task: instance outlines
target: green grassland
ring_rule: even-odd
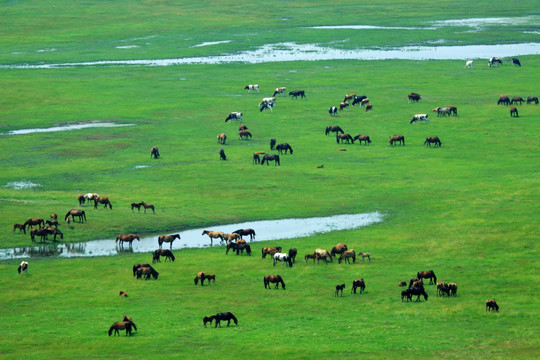
[[[0,69],[0,132],[99,121],[122,123],[132,126],[22,135],[0,135],[0,243],[3,248],[31,245],[29,236],[12,232],[12,224],[58,212],[61,218],[69,209],[78,207],[77,193],[96,192],[111,199],[113,210],[84,206],[88,223],[61,224],[66,243],[113,237],[121,233],[162,234],[200,226],[216,229],[223,223],[381,211],[385,221],[368,227],[281,241],[252,243],[253,257],[226,255],[223,247],[175,250],[176,262],[156,264],[159,280],[143,281],[131,277],[132,264],[151,261],[145,252],[93,258],[31,258],[29,276],[15,273],[20,260],[0,260],[0,358],[65,358],[86,357],[271,358],[356,357],[381,358],[538,358],[538,269],[539,131],[540,105],[518,105],[520,118],[510,118],[508,107],[496,105],[499,95],[539,96],[540,56],[519,56],[524,67],[487,68],[487,59],[476,59],[475,69],[463,69],[464,61],[328,61],[174,66],[170,67],[101,66],[54,69]],[[533,2],[508,2],[495,6],[488,1],[468,2],[422,1],[417,9],[404,2],[378,1],[363,6],[351,1],[332,8],[323,2],[277,2],[265,12],[259,11],[262,2],[222,2],[216,4],[158,1],[87,2],[79,7],[62,0],[47,8],[43,2],[3,2],[0,15],[0,64],[45,63],[216,55],[224,51],[241,51],[274,42],[324,43],[348,38],[343,47],[416,45],[441,38],[465,44],[491,44],[538,40],[534,25],[525,23],[511,31],[491,28],[473,33],[445,28],[423,32],[377,30],[362,38],[353,30],[310,31],[303,26],[358,24],[394,26],[426,25],[429,20],[534,15]],[[440,281],[459,283],[458,297],[438,298],[433,286],[427,286],[428,302],[401,303],[398,283],[433,268]],[[372,263],[305,265],[302,257],[316,248],[330,248],[338,242],[372,254]],[[294,155],[283,155],[280,166],[253,166],[251,153],[269,150],[268,141],[273,137],[294,147]],[[262,246],[298,247],[300,261],[291,269],[259,257]],[[369,113],[356,106],[331,118],[326,110],[351,92],[368,95],[375,110]],[[279,86],[306,90],[307,100],[278,97],[274,112],[259,112],[257,103]],[[334,136],[323,134],[327,125],[338,125],[351,135],[368,134],[372,145],[337,144]],[[105,331],[125,314],[132,317],[140,330],[132,337],[108,338]],[[203,328],[201,317],[229,310],[239,318],[239,325],[228,328]],[[241,111],[253,138],[238,140],[237,125],[223,122],[230,111]],[[287,290],[264,290],[262,279],[267,274],[282,274]],[[199,270],[216,274],[216,285],[194,287],[192,279]],[[156,214],[131,213],[129,203],[143,200],[156,206]],[[457,105],[459,117],[437,118],[432,107]],[[349,294],[352,279],[364,277],[368,291],[359,295]],[[500,313],[485,313],[484,302],[494,297],[501,307]],[[430,124],[408,124],[415,113],[429,113]],[[389,135],[404,134],[407,146],[388,146]],[[40,185],[19,191],[5,185],[18,180]],[[426,136],[439,136],[442,148],[423,147]],[[233,39],[233,43],[191,48],[196,43]],[[249,95],[243,86],[258,82],[262,93]],[[422,94],[420,103],[408,104],[406,95],[412,91]],[[346,282],[344,297],[334,298],[334,286]],[[159,160],[150,159],[150,147],[158,145],[162,156]],[[216,143],[216,134],[226,132],[227,145]],[[119,51],[114,46],[135,44],[141,47]],[[224,148],[228,161],[219,161],[218,149]],[[118,297],[119,290],[127,291],[129,298]]]

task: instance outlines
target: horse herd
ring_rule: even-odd
[[[497,105],[508,105],[506,106],[517,104],[522,105],[522,103],[526,101],[521,97],[519,96],[514,96],[511,100],[508,95],[502,94],[501,96],[500,94],[498,101],[497,100]],[[526,104],[538,104],[539,102],[538,97],[533,96],[529,96],[528,98],[527,96]],[[511,106],[510,109],[510,116],[513,117],[519,117],[519,113],[517,107],[513,106]]]

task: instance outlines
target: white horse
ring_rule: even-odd
[[[255,85],[249,84],[251,85],[246,85],[244,89],[247,89],[249,94],[252,90],[256,90],[258,94],[259,92],[259,85],[257,84],[253,84]]]
[[[474,61],[472,60],[470,60],[466,62],[465,67],[466,68],[472,68],[474,64]]]
[[[99,197],[99,194],[95,193],[88,193],[84,195],[84,197],[87,201],[91,201],[94,200],[94,199]]]
[[[18,273],[21,274],[22,272],[26,272],[27,275],[28,273],[28,262],[24,261],[23,260],[18,268]]]
[[[428,123],[429,125],[428,115],[426,114],[415,114],[411,121],[410,120],[410,124],[421,121],[425,121],[427,125]]]
[[[275,253],[273,257],[273,263],[275,267],[277,261],[283,262],[284,264],[284,265],[288,263],[291,268],[293,265],[292,261],[288,254],[284,253],[278,253]]]

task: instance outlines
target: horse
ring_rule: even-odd
[[[227,117],[225,120],[226,124],[229,120],[230,121],[234,120],[242,122],[242,115],[244,115],[240,112],[231,112]]]
[[[265,258],[267,254],[272,256],[276,253],[278,253],[282,251],[282,247],[280,246],[276,247],[263,247],[261,250],[262,254],[262,258]]]
[[[297,90],[289,92],[289,96],[292,96],[292,99],[294,99],[298,97],[299,95],[302,98],[306,98],[304,90]]]
[[[353,137],[349,134],[341,134],[337,133],[336,136],[336,141],[339,145],[340,141],[341,141],[342,144],[345,140],[346,142],[347,143],[354,143],[354,141]]]
[[[194,284],[197,285],[199,281],[201,282],[201,286],[203,286],[204,280],[206,279],[206,275],[205,273],[201,271],[202,272],[197,273],[196,277],[194,279]]]
[[[277,289],[279,288],[279,284],[281,283],[282,289],[285,290],[285,284],[281,276],[279,275],[266,275],[264,278],[264,283],[265,289],[270,289],[271,287],[270,283],[274,283],[276,284],[275,289]]]
[[[406,298],[407,300],[407,302],[412,301],[412,296],[408,290],[409,289],[401,291],[401,300],[403,303],[403,299]]]
[[[270,161],[274,161],[275,162],[275,166],[278,165],[280,166],[280,159],[278,154],[265,154],[261,162],[261,165],[264,165],[265,161],[266,161],[268,167]]]
[[[512,58],[513,67],[514,66],[516,66],[521,67],[521,63],[520,63],[519,59],[515,58]]]
[[[360,105],[362,107],[369,105],[369,100],[370,102],[369,98],[363,98],[365,99],[361,100]]]
[[[432,112],[437,112],[437,117],[445,117],[446,115],[450,116],[451,112],[450,108],[449,107],[445,107],[441,108],[442,107],[437,107],[433,109],[432,108]]]
[[[518,109],[515,107],[511,107],[510,110],[510,116],[513,117],[519,117],[518,113]]]
[[[252,163],[255,164],[260,164],[261,160],[260,158],[260,154],[256,153],[253,153],[252,156]]]
[[[139,267],[137,270],[137,279],[139,279],[143,276],[141,275],[145,275],[145,280],[149,280],[151,276],[155,278],[154,279],[158,280],[159,273],[151,266],[142,266],[144,267]]]
[[[370,137],[367,135],[358,135],[353,138],[353,142],[357,139],[360,145],[362,142],[363,141],[365,145],[369,145],[371,142]]]
[[[238,129],[239,131],[244,130],[248,130],[248,127],[246,125],[242,124],[240,124]]]
[[[406,290],[404,290],[408,293],[409,297],[411,297],[415,295],[417,296],[417,300],[415,301],[420,301],[420,296],[423,295],[425,300],[427,301],[428,299],[428,295],[425,291],[424,287],[422,286],[413,286]]]
[[[430,148],[432,143],[435,144],[435,147],[439,147],[443,145],[438,137],[427,137],[424,143],[424,145],[428,145]]]
[[[27,220],[26,220],[24,224],[22,225],[26,228],[28,225],[31,229],[34,225],[38,225],[39,229],[40,228],[46,225],[43,218],[31,218]]]
[[[448,285],[448,289],[451,295],[456,296],[457,290],[458,287],[456,283],[449,283]]]
[[[291,146],[287,143],[281,143],[276,146],[276,150],[280,153],[278,154],[283,154],[283,150],[284,151],[286,155],[288,150],[292,156],[293,153],[293,150]]]
[[[18,268],[18,273],[20,274],[24,272],[28,275],[28,262],[26,261],[22,261]]]
[[[127,321],[130,322],[133,328],[137,331],[137,328],[135,324],[132,320],[133,319],[129,317],[125,315],[124,314],[122,322],[123,321]],[[127,298],[127,293],[126,296]]]
[[[217,139],[218,143],[219,143],[223,145],[225,144],[227,137],[225,133],[219,133],[221,134],[217,134]]]
[[[26,233],[26,226],[23,224],[19,224],[17,223],[13,225],[13,231],[14,233],[16,229],[18,229],[20,233],[22,231],[25,235]]]
[[[151,150],[151,158],[153,157],[154,159],[158,159],[160,156],[159,151],[157,146],[153,146]]]
[[[221,148],[218,153],[219,153],[220,159],[221,160],[227,161],[225,160],[227,160],[225,152],[223,148]]]
[[[324,264],[328,264],[328,258],[330,258],[332,262],[332,258],[331,258],[329,253],[324,254],[316,253],[315,253],[317,261],[317,265],[322,260],[326,263]]]
[[[173,253],[169,250],[165,249],[158,249],[154,251],[153,256],[153,260],[160,262],[160,256],[164,256],[166,258],[165,261],[170,260],[173,262],[175,261],[175,257]]]
[[[261,107],[265,105],[265,104],[270,106],[273,107],[276,105],[276,98],[274,97],[264,97],[260,102],[258,106]]]
[[[437,282],[437,278],[433,270],[429,270],[431,271],[419,271],[417,274],[417,278],[420,279],[424,279],[422,278],[428,279],[430,280],[430,284],[436,283]]]
[[[212,244],[214,238],[219,238],[221,243],[225,239],[223,238],[224,234],[222,231],[212,231],[204,230],[202,233],[202,235],[208,235],[211,241]]]
[[[57,228],[59,224],[57,220],[46,220],[45,223],[49,226],[55,226]]]
[[[121,234],[119,235],[118,235],[115,241],[115,243],[116,243],[120,242],[120,246],[123,247],[123,242],[128,242],[130,247],[132,247],[132,243],[136,238],[139,242],[140,241],[140,237],[138,235],[134,234]]]
[[[308,260],[311,259],[313,260],[313,264],[317,258],[317,254],[315,253],[311,254],[306,254],[304,257],[307,265]]]
[[[284,265],[288,264],[290,268],[291,267],[293,266],[293,263],[291,259],[288,254],[278,252],[273,255],[273,265],[275,266],[278,261],[283,262]]]
[[[343,134],[345,132],[338,126],[327,126],[325,131],[325,135],[327,135],[331,132],[335,132]]]
[[[152,265],[148,264],[135,264],[132,269],[133,271],[133,276],[136,276],[137,274],[137,270],[140,268],[146,267],[150,267]]]
[[[332,116],[337,116],[338,114],[338,108],[336,106],[332,106],[330,107],[329,107],[328,111],[331,117]]]
[[[365,109],[365,113],[366,112],[372,111],[373,107],[373,105],[371,104],[367,104]]]
[[[295,259],[297,255],[297,250],[296,248],[293,248],[289,249],[288,255],[292,262],[293,263],[295,263]]]
[[[246,228],[248,229],[240,229],[233,232],[234,233],[236,233],[241,236],[240,237],[249,235],[250,237],[250,241],[251,241],[255,238],[255,234],[256,235],[254,230],[250,228]]]
[[[227,313],[219,313],[214,316],[215,324],[216,329],[218,326],[218,324],[221,328],[220,321],[224,321],[226,320],[228,321],[227,326],[228,328],[230,324],[230,321],[233,320],[236,326],[237,324],[238,326],[238,321],[236,317],[231,313],[229,312],[225,312]]]
[[[347,109],[347,110],[349,109],[349,105],[351,105],[347,102],[344,102],[340,103],[339,107],[339,111],[343,111],[343,109]]]
[[[436,285],[437,292],[437,296],[444,296],[444,294],[445,294],[450,297],[450,293],[449,288],[447,284],[443,282],[438,282]]]
[[[131,336],[132,330],[132,325],[133,325],[131,321],[124,321],[120,322],[115,322],[110,328],[107,335],[111,336],[114,330],[114,336],[118,335],[119,337],[119,330],[126,330],[126,336]]]
[[[497,103],[497,105],[503,104],[504,105],[510,105],[510,100],[508,96],[504,95],[500,95],[499,99]]]
[[[244,139],[247,140],[248,138],[252,138],[252,133],[246,130],[240,130],[238,134],[240,139]]]
[[[411,118],[410,124],[414,124],[412,123],[423,121],[427,124],[429,124],[428,114],[415,114],[412,119]]]
[[[521,106],[524,101],[525,103],[525,101],[522,97],[518,96],[515,96],[515,98],[514,96],[510,102],[511,105],[512,103],[512,105],[516,103],[517,104],[518,102]]]
[[[407,283],[404,281],[400,282],[398,284],[399,287],[407,286]]]
[[[223,236],[223,240],[227,242],[229,242],[233,240],[236,240],[241,238],[239,234],[235,233],[224,233]]]
[[[359,279],[353,280],[351,292],[352,293],[356,294],[356,289],[359,288],[360,288],[360,292],[363,292],[365,289],[365,283],[363,278]]]
[[[486,300],[486,311],[490,311],[494,310],[498,312],[499,311],[499,307],[495,299],[489,299],[491,300]]]
[[[205,316],[203,319],[203,323],[204,327],[208,327],[205,325],[208,323],[210,323],[211,326],[213,320],[215,319],[215,315],[211,316]]]
[[[250,92],[254,90],[257,91],[258,94],[259,92],[259,85],[257,84],[249,84],[251,85],[247,85],[243,88],[249,91],[248,92],[248,93],[252,93]]]
[[[408,95],[408,103],[415,102],[417,102],[422,99],[421,98],[420,94],[414,93],[413,92]]]
[[[164,242],[166,242],[170,243],[170,249],[172,249],[172,244],[175,239],[181,239],[179,234],[175,234],[171,235],[162,235],[158,237],[158,244],[161,249]]]
[[[366,253],[358,252],[358,254],[357,255],[362,257],[362,259],[365,263],[365,258],[367,257],[370,263],[371,259],[370,258],[370,253]]]
[[[347,286],[344,284],[340,284],[342,285],[336,285],[335,292],[335,296],[337,297],[339,292],[341,292],[341,296],[343,296],[343,289]]]
[[[498,57],[491,57],[488,62],[488,66],[491,67],[495,65],[498,65],[496,66],[502,65],[502,60]]]
[[[356,96],[356,94],[346,94],[344,98],[343,102],[347,102],[354,99]]]
[[[208,280],[208,284],[210,284],[212,280],[213,281],[215,285],[215,281],[216,275],[214,274],[205,274],[205,279]]]
[[[65,221],[68,221],[69,217],[71,216],[74,222],[75,217],[77,217],[79,218],[79,222],[83,223],[82,222],[87,220],[86,218],[85,211],[77,209],[71,209],[65,216]]]
[[[93,198],[99,197],[99,194],[95,193],[86,193],[84,196],[85,200],[89,202],[89,201],[93,201],[95,199]]]
[[[364,99],[367,99],[367,96],[363,95],[361,96],[355,96],[353,101],[352,106],[354,106],[359,103],[361,104]]]
[[[469,68],[473,68],[474,64],[474,61],[472,60],[468,60],[470,61],[466,61],[465,68],[465,69]]]
[[[271,138],[273,139],[270,139],[270,150],[274,150],[274,148],[276,145],[277,140],[275,138]]]
[[[79,203],[79,206],[82,206],[86,201],[86,199],[83,194],[78,194],[77,198]]]
[[[261,112],[266,109],[270,109],[271,112],[273,112],[273,108],[275,105],[275,103],[269,102],[263,102],[265,103],[261,103],[260,108],[260,112]]]
[[[318,260],[322,257],[328,257],[332,263],[333,261],[333,256],[327,250],[323,249],[317,249],[316,248],[315,253],[318,254]],[[327,260],[325,259],[324,259],[325,261]]]
[[[48,230],[47,232],[46,228],[40,228],[38,229],[31,229],[30,233],[32,242],[35,242],[35,238],[36,236],[40,236],[41,237],[41,241],[39,242],[43,242],[46,238],[47,240]]]
[[[351,249],[350,250],[344,251],[341,255],[338,260],[338,263],[341,263],[344,258],[350,265],[350,260],[352,257],[353,263],[355,263],[356,257],[356,255],[355,250]]]
[[[333,247],[332,248],[330,252],[333,257],[337,256],[335,255],[337,254],[341,254],[348,250],[347,244],[339,243],[335,246]]]
[[[49,226],[49,227],[42,228],[45,230],[47,236],[49,234],[54,235],[53,241],[57,241],[56,240],[57,235],[60,235],[60,238],[63,239],[63,234],[59,229],[55,228],[53,228]]]
[[[144,213],[146,213],[146,209],[152,209],[152,210],[155,215],[155,209],[154,205],[145,203],[146,202],[142,201],[141,204],[144,208]],[[112,207],[111,208],[112,210]]]
[[[111,211],[112,209],[112,205],[108,197],[94,197],[94,209],[97,209],[98,204],[104,204],[104,208],[107,208],[108,205]]]
[[[539,104],[539,100],[538,97],[531,96],[530,95],[527,99],[526,103],[529,104],[534,102],[535,104]]]
[[[132,203],[130,204],[132,212],[133,212],[133,209],[136,208],[137,208],[140,213],[140,207],[142,206],[142,202],[139,203]]]
[[[126,292],[122,291],[120,291],[119,294],[119,296],[126,297],[127,299],[128,296]]]
[[[398,143],[398,141],[401,145],[405,146],[405,140],[403,135],[395,135],[391,137],[389,137],[389,143],[392,147],[394,144],[394,143]]]
[[[279,94],[281,94],[285,95],[286,87],[279,87],[277,88],[276,88],[273,94],[273,98],[274,97]]]

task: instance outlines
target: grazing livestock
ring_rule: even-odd
[[[292,248],[290,249],[289,250],[288,255],[293,264],[295,263],[295,259],[297,255],[297,250],[296,248]]]
[[[226,142],[227,137],[225,133],[219,133],[221,134],[217,134],[217,142],[220,144],[224,145]]]
[[[395,135],[391,137],[389,137],[389,144],[392,146],[399,142],[401,145],[405,146],[405,140],[403,135]]]
[[[502,60],[498,57],[491,57],[488,62],[488,66],[491,67],[497,65],[497,66],[502,65]]]
[[[202,233],[202,235],[208,235],[210,239],[212,244],[213,244],[213,239],[215,238],[219,238],[222,243],[224,239],[224,233],[221,231],[212,231],[204,230]]]
[[[233,120],[242,122],[242,115],[244,115],[240,112],[231,112],[227,117],[225,120],[226,123]]]
[[[407,284],[404,280],[403,282],[399,282],[398,285],[400,287],[407,286]]]
[[[257,91],[258,94],[259,92],[259,85],[257,84],[249,84],[251,85],[247,85],[243,88],[248,90],[248,93],[251,93],[251,91]]]
[[[429,124],[428,114],[415,114],[412,119],[411,118],[410,124],[412,124],[416,122],[424,121],[427,124]]]
[[[165,249],[158,249],[154,251],[153,256],[153,263],[157,262],[161,262],[160,259],[161,256],[164,256],[166,258],[165,261],[170,260],[173,262],[175,261],[175,257],[173,253],[169,250]]]
[[[340,102],[339,109],[341,112],[343,109],[347,109],[348,111],[349,107],[349,103],[347,102],[342,102],[341,104]]]
[[[45,226],[45,223],[43,218],[31,218],[27,220],[26,220],[24,224],[23,225],[26,229],[27,225],[30,229],[31,228],[35,225],[38,225],[38,228]]]
[[[287,263],[289,267],[292,267],[293,265],[292,261],[288,254],[278,252],[273,255],[273,265],[275,266],[278,261],[284,263],[284,265],[287,265]]]
[[[274,97],[266,97],[262,99],[258,106],[260,107],[266,104],[270,104],[272,107],[276,105],[276,98]]]
[[[142,206],[142,202],[139,203],[132,203],[130,204],[132,212],[133,212],[133,209],[136,208],[137,208],[140,213],[140,207]]]
[[[442,144],[439,138],[437,137],[427,137],[424,143],[424,145],[428,145],[430,148],[432,143],[435,144],[435,147],[440,147]]]
[[[281,284],[283,290],[285,290],[285,284],[281,276],[279,275],[266,275],[263,280],[264,285],[266,290],[271,288],[271,287],[270,283],[274,283],[276,284],[275,289],[279,289],[279,284]]]
[[[414,93],[410,93],[408,96],[408,101],[409,103],[413,102],[417,102],[422,99],[421,98],[420,94]]]
[[[340,284],[342,285],[336,285],[335,292],[335,296],[337,297],[339,292],[341,292],[341,296],[343,296],[343,289],[344,289],[346,285],[344,284]]]
[[[314,254],[306,254],[304,258],[305,258],[306,263],[307,265],[308,260],[311,259],[313,260],[313,264],[317,258],[317,253],[312,253]]]
[[[515,107],[511,107],[510,110],[510,116],[513,117],[519,117],[518,113],[518,109]]]
[[[132,243],[135,239],[139,241],[140,241],[140,237],[136,234],[122,234],[118,235],[115,241],[115,243],[119,243],[121,247],[123,247],[123,243],[126,242],[128,242],[130,247],[132,247]]]
[[[369,100],[370,102],[369,98],[366,98],[362,100],[360,104],[362,106],[360,107],[365,107],[365,106],[369,105]]]
[[[119,294],[119,296],[126,297],[127,299],[128,296],[126,292],[122,291],[120,291]]]
[[[325,130],[325,135],[327,135],[331,132],[335,132],[343,134],[345,132],[338,126],[327,126]]]
[[[270,109],[271,112],[273,112],[273,108],[275,105],[275,104],[267,102],[263,103],[260,107],[260,112],[261,112],[266,109]]]
[[[356,259],[356,254],[355,250],[351,249],[342,253],[338,260],[338,263],[341,263],[344,258],[348,264],[349,263],[350,265],[350,260],[351,258],[354,264]]]
[[[240,124],[238,130],[240,131],[244,130],[248,130],[248,127],[246,125],[242,124]]]
[[[18,268],[18,273],[20,274],[24,272],[25,273],[28,275],[28,262],[26,261],[22,261]]]
[[[135,325],[130,321],[124,321],[120,322],[115,322],[110,328],[107,335],[111,336],[114,331],[114,336],[118,335],[119,337],[119,330],[126,330],[126,336],[131,336],[132,331],[132,327]]]
[[[288,150],[292,156],[293,153],[293,150],[291,146],[287,143],[281,143],[276,146],[276,150],[281,154],[283,154],[284,151],[286,155]]]
[[[145,275],[145,280],[149,280],[151,276],[156,280],[158,279],[159,273],[151,266],[142,266],[144,267],[139,267],[136,272],[137,272],[137,277],[135,278],[139,279],[142,278],[142,275]]]
[[[274,150],[274,148],[276,144],[277,141],[276,138],[272,138],[271,140],[270,138],[270,150]]]
[[[504,105],[510,105],[510,100],[508,96],[506,95],[500,95],[500,97],[497,103],[497,105],[503,104]]]
[[[369,145],[371,142],[370,137],[366,135],[358,135],[353,138],[353,143],[354,141],[354,140],[358,140],[359,144],[362,144],[360,143],[364,142],[364,145]]]
[[[107,205],[111,211],[112,209],[112,205],[108,197],[94,197],[94,209],[97,209],[99,203],[100,204],[104,204],[104,208],[107,208]]]
[[[302,98],[306,98],[304,90],[297,90],[289,92],[289,96],[292,96],[292,99],[294,99],[298,97],[299,95]]]
[[[451,296],[450,295],[449,289],[447,284],[443,282],[438,282],[436,285],[437,292],[437,296],[444,296],[445,293],[447,296]]]
[[[26,233],[26,226],[23,224],[19,224],[17,223],[13,225],[13,231],[14,233],[16,229],[18,229],[20,233],[22,231],[25,235]]]
[[[233,232],[234,233],[236,233],[241,236],[240,237],[249,235],[250,237],[250,241],[254,241],[252,240],[254,239],[256,234],[254,230],[250,228],[246,228],[248,229],[240,229]]]
[[[349,134],[341,134],[337,133],[336,136],[336,141],[339,145],[340,141],[341,141],[342,144],[345,140],[346,143],[354,143],[354,141],[353,137]]]
[[[223,148],[222,147],[219,151],[220,160],[227,160],[225,152]]]
[[[442,107],[437,107],[432,110],[433,112],[437,112],[437,117],[444,117],[448,115],[449,116],[451,115],[451,111],[449,107],[445,107],[441,108]]]
[[[52,213],[50,216],[51,219],[56,220],[57,220],[57,214],[56,213]]]
[[[315,250],[315,253],[318,254],[318,261],[319,259],[319,258],[325,260],[326,262],[326,258],[329,258],[332,263],[333,261],[333,257],[331,254],[331,253],[324,249],[319,249],[319,248]]]
[[[362,259],[365,263],[365,258],[367,257],[370,263],[371,259],[370,258],[370,253],[357,252],[359,253],[357,255],[362,257]]]
[[[253,153],[252,158],[252,163],[255,164],[260,164],[261,161],[260,156],[258,153]]]
[[[224,241],[229,242],[235,240],[237,240],[241,238],[239,234],[235,233],[223,233],[223,237],[222,237]]]
[[[336,116],[338,115],[337,110],[338,112],[338,108],[335,106],[331,106],[328,111],[331,116]]]
[[[82,222],[87,220],[86,218],[85,211],[77,209],[71,209],[65,216],[65,221],[69,221],[69,217],[71,216],[74,222],[75,217],[77,217],[79,218],[79,222]]]
[[[367,104],[366,106],[366,110],[364,111],[368,112],[372,110],[373,106],[372,104]]]
[[[449,283],[448,286],[449,291],[451,295],[456,296],[458,287],[456,283]]]
[[[520,63],[519,59],[515,58],[512,58],[512,62],[514,66],[518,66],[521,67],[521,63]]]
[[[274,97],[279,94],[281,94],[285,95],[286,87],[279,87],[277,88],[276,88],[273,94],[273,98]]]
[[[139,269],[145,267],[149,267],[152,265],[148,264],[138,264],[134,265],[132,269],[133,271],[133,276],[136,276],[138,268]]]
[[[401,291],[401,300],[403,303],[403,299],[406,298],[407,300],[407,302],[412,301],[412,296],[408,290],[409,289]]]
[[[525,100],[522,97],[516,96],[515,97],[514,96],[510,102],[511,105],[512,103],[512,105],[516,103],[519,103],[521,106],[522,104]]]
[[[155,206],[151,204],[145,203],[143,200],[139,205],[143,207],[144,209],[144,213],[146,213],[146,209],[151,209],[155,215]]]
[[[449,109],[451,114],[454,116],[458,116],[457,111],[457,107],[455,106],[446,106],[448,107],[445,107]]]
[[[363,95],[361,96],[355,96],[353,101],[352,106],[356,106],[355,105],[360,103],[361,104],[364,99],[367,99],[367,96]]]
[[[201,271],[200,273],[199,271],[194,279],[194,284],[197,285],[199,281],[201,282],[201,286],[203,286],[204,280],[206,279],[206,275],[205,273]]]
[[[48,232],[46,229],[47,228],[40,228],[38,229],[31,229],[30,233],[32,242],[35,242],[35,238],[36,236],[40,236],[41,238],[40,242],[42,242],[47,238]]]
[[[86,200],[83,194],[78,194],[77,199],[79,203],[79,206],[82,206],[86,201]]]
[[[349,250],[348,249],[347,245],[342,243],[338,243],[336,246],[332,247],[332,248],[330,252],[333,257],[334,257],[338,254],[342,255],[345,251]]]
[[[247,140],[249,138],[247,137],[252,138],[252,135],[249,131],[245,130],[240,130],[239,133],[239,138],[241,139],[243,139]]]
[[[235,242],[231,242],[227,243],[227,249],[226,254],[228,254],[228,251],[231,249],[236,252],[237,255],[243,254],[245,249],[247,255],[251,257],[251,249],[250,245],[246,243],[244,239],[240,239]]]
[[[266,161],[268,167],[270,161],[274,161],[275,162],[275,166],[278,165],[280,166],[280,159],[278,154],[265,154],[261,162],[261,166],[262,164],[263,166]]]
[[[85,197],[86,201],[90,201],[89,202],[94,200],[94,198],[99,197],[99,194],[95,193],[88,193],[84,195],[84,199]]]
[[[539,104],[539,101],[538,97],[530,96],[529,96],[526,103],[529,104],[534,102],[535,104]]]
[[[204,327],[208,327],[205,325],[208,323],[210,323],[211,326],[213,320],[215,319],[215,315],[211,316],[205,316],[203,319],[203,323]]]
[[[465,68],[465,69],[468,68],[473,68],[474,64],[474,61],[472,60],[468,60],[470,61],[466,61]]]
[[[430,284],[433,284],[437,282],[437,278],[433,270],[429,270],[431,271],[419,271],[417,274],[417,278],[420,279],[428,279],[430,280]]]
[[[490,311],[494,310],[498,312],[499,311],[499,307],[495,299],[489,299],[491,300],[486,300],[486,311]]]
[[[43,230],[45,231],[46,235],[54,235],[53,241],[56,241],[56,237],[59,235],[62,240],[63,238],[63,234],[59,229],[55,228],[53,228],[49,226],[42,229]]]
[[[215,285],[215,283],[216,275],[214,274],[206,274],[205,277],[206,280],[208,280],[208,284],[209,284],[213,281]]]
[[[160,154],[157,146],[153,146],[155,147],[152,147],[151,152],[151,158],[153,157],[154,159],[158,159],[160,156]]]
[[[351,292],[352,293],[356,294],[356,289],[359,288],[360,288],[360,292],[363,292],[365,289],[365,282],[363,278],[359,279],[353,280]]]
[[[354,99],[356,96],[356,94],[346,94],[343,100],[343,102],[349,102],[350,100],[354,100]]]
[[[262,254],[262,258],[265,258],[267,254],[268,255],[272,256],[272,258],[275,253],[278,253],[282,251],[282,247],[278,246],[279,247],[263,247],[261,250]]]
[[[220,321],[224,321],[226,320],[228,321],[227,326],[228,328],[232,319],[236,325],[238,325],[238,321],[236,317],[231,313],[230,312],[226,312],[224,313],[219,313],[214,316],[215,324],[216,329],[218,326],[221,327],[220,322]]]
[[[415,285],[414,285],[406,290],[411,298],[412,296],[416,295],[417,296],[417,300],[415,301],[420,301],[420,296],[423,295],[425,300],[427,301],[428,299],[428,294],[426,293],[424,288],[422,284],[420,283]]]

